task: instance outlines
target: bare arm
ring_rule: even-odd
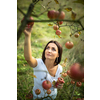
[[[32,26],[29,27],[29,26],[25,28],[24,32],[25,36],[24,47],[24,55],[25,59],[30,66],[34,68],[35,67],[37,66],[37,61],[33,56],[32,58],[31,47],[31,36]]]

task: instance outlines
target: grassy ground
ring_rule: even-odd
[[[61,64],[64,62],[65,58],[67,58],[66,65],[67,66],[62,68],[65,70],[68,70],[69,67],[72,63],[77,62],[77,61],[82,63],[83,65],[84,63],[84,42],[80,40],[83,39],[84,39],[84,32],[81,33],[78,39],[73,36],[70,37],[70,34],[71,32],[69,27],[61,27],[60,30],[62,31],[61,38],[59,38],[56,34],[55,36],[55,31],[53,30],[53,26],[48,26],[49,23],[47,21],[46,23],[38,22],[39,23],[35,23],[33,29],[31,37],[32,52],[32,56],[33,56],[36,58],[41,58],[42,52],[45,45],[49,40],[56,40],[61,43],[61,44],[63,47],[63,51],[62,60],[60,64]],[[25,95],[31,92],[34,85],[33,78],[30,74],[33,74],[33,69],[29,66],[25,60],[24,55],[24,34],[22,34],[18,42],[19,44],[17,47],[17,99],[20,100],[26,100]],[[73,90],[73,86],[71,85],[67,86],[69,85],[71,80],[67,77],[66,76],[64,86],[62,90],[58,90],[58,94],[56,100],[69,100],[69,96],[71,95],[70,90]],[[80,4],[73,4],[69,2],[68,4],[67,2],[68,7],[71,6],[77,14],[78,17],[76,18],[78,19],[79,16],[83,16],[84,14],[84,9],[82,5]],[[31,2],[31,0],[17,0],[17,4],[21,10],[22,9],[26,14],[29,5]],[[73,41],[74,45],[74,47],[73,48],[69,50],[65,48],[65,44],[67,40],[69,40]],[[17,12],[17,29],[18,29],[21,23],[20,22],[23,17],[23,16],[18,10]],[[84,88],[84,83],[81,88],[77,88],[76,86],[76,90],[79,90],[75,92],[75,95],[81,95],[81,97],[84,93],[83,94]],[[40,7],[40,4],[37,4],[34,9],[36,13],[42,12],[43,10],[44,9]],[[36,19],[48,19],[47,17],[47,13],[44,13],[43,15],[37,18],[33,18]],[[70,11],[68,14],[65,10],[66,14],[66,18],[70,18]],[[43,0],[43,4],[46,5],[49,0],[46,1],[45,3]],[[53,7],[54,7],[54,4],[49,5]],[[52,21],[50,24],[54,24]],[[56,10],[58,7],[55,6]],[[73,100],[75,99],[74,97]],[[50,0],[52,1],[54,0]],[[61,0],[57,0],[59,1]],[[62,3],[63,5],[63,2]],[[80,92],[81,91],[83,92]]]

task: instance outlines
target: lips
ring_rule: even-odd
[[[51,54],[47,54],[47,56],[51,56]]]

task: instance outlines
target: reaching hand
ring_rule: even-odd
[[[24,30],[24,34],[27,36],[29,36],[31,33],[33,25],[28,25],[30,24],[26,25],[25,29]]]

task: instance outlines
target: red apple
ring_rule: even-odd
[[[28,99],[33,99],[33,95],[34,94],[30,93],[26,95],[25,98]]]
[[[56,34],[59,35],[61,34],[61,31],[60,30],[56,30]]]
[[[67,76],[67,73],[62,73],[62,76],[65,77]]]
[[[54,30],[58,30],[59,26],[58,28],[58,25],[54,25],[53,28]]]
[[[84,68],[78,63],[73,63],[75,64],[71,65],[70,70],[71,77],[76,80],[80,80],[79,81],[83,79],[84,77]]]
[[[70,70],[68,70],[67,73],[67,75],[70,75]]]
[[[59,77],[57,81],[57,82],[61,84],[65,83],[63,78],[61,77]]]
[[[40,89],[36,89],[35,91],[36,95],[39,95],[41,93]]]
[[[56,23],[60,24],[59,25],[63,24],[63,21],[60,21]]]
[[[83,84],[81,82],[77,82],[76,85],[78,87],[79,87]]]
[[[34,22],[28,22],[27,24],[28,26],[33,25],[34,25]],[[31,20],[34,20],[33,17],[28,18]],[[21,20],[21,24],[23,22],[24,18]]]
[[[46,90],[50,89],[52,85],[50,81],[49,80],[45,80],[44,82],[43,80],[42,87]]]
[[[48,11],[47,15],[49,19],[55,19],[55,10],[52,10]]]
[[[49,88],[47,91],[47,94],[51,94],[51,90]]]
[[[73,42],[69,41],[68,40],[65,44],[65,46],[67,49],[71,49],[73,46]]]
[[[55,18],[58,19],[62,19],[62,21],[65,17],[65,14],[62,10],[61,12],[57,11],[55,13]]]
[[[71,80],[71,84],[75,84],[75,81]]]

